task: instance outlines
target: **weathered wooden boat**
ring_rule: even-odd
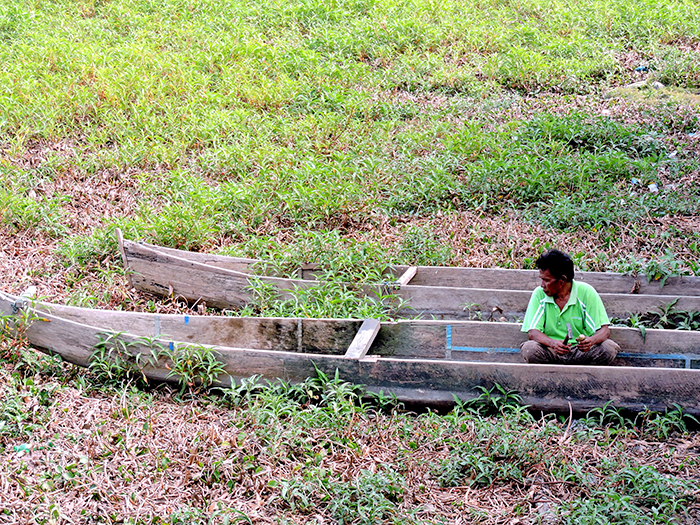
[[[0,311],[6,320],[14,317],[32,319],[24,333],[34,347],[61,355],[67,361],[87,367],[96,344],[107,333],[118,332],[134,353],[147,353],[155,342],[174,352],[181,351],[183,345],[199,344],[213,347],[227,374],[220,382],[236,381],[258,374],[267,380],[301,381],[316,375],[316,368],[328,374],[338,372],[343,380],[366,386],[369,391],[391,393],[406,402],[449,406],[456,397],[466,400],[480,395],[479,387],[492,388],[496,385],[518,392],[526,404],[541,410],[587,410],[611,401],[620,408],[662,410],[676,403],[692,414],[700,415],[700,333],[647,329],[645,338],[634,328],[612,328],[612,337],[623,348],[614,366],[594,367],[524,364],[518,354],[518,347],[524,336],[516,323],[488,323],[471,321],[411,320],[398,321],[265,318],[244,318],[225,316],[199,316],[154,314],[88,309],[45,303],[33,303],[24,298],[0,293]],[[172,380],[168,368],[152,362],[142,371],[154,380]]]
[[[251,281],[258,280],[279,290],[282,298],[290,297],[290,291],[318,285],[316,268],[301,268],[297,279],[253,274],[261,266],[260,261],[172,249],[126,240],[118,230],[117,235],[124,263],[130,274],[130,282],[135,288],[162,296],[176,295],[192,303],[204,302],[209,306],[225,309],[244,306],[252,300]],[[522,319],[533,289],[539,285],[538,272],[531,270],[519,270],[396,266],[385,284],[363,287],[364,292],[381,299],[391,293],[406,303],[398,312],[399,316],[444,319],[472,318],[477,314],[484,318],[494,315],[511,320]],[[645,313],[664,307],[674,301],[677,310],[700,311],[700,277],[670,277],[664,286],[627,275],[595,272],[578,272],[576,278],[592,285],[598,290],[610,316],[621,317],[634,313]]]

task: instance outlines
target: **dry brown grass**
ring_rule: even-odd
[[[308,494],[309,504],[292,509],[281,488],[286,480],[309,481],[305,474],[325,471],[333,483],[353,482],[370,473],[394,470],[405,479],[405,489],[395,509],[396,517],[414,516],[416,522],[434,523],[535,524],[547,517],[546,509],[589,494],[592,484],[583,488],[549,471],[555,463],[576,466],[605,486],[606,464],[648,465],[665,474],[691,480],[700,478],[700,434],[695,433],[658,442],[633,432],[616,435],[604,431],[590,434],[544,419],[523,424],[494,420],[490,423],[504,435],[514,431],[531,442],[534,459],[529,465],[523,482],[497,481],[489,486],[440,487],[434,470],[458,443],[483,443],[482,421],[466,417],[455,432],[437,415],[388,414],[359,411],[353,415],[339,415],[337,427],[302,422],[302,408],[280,418],[262,419],[266,413],[262,406],[225,409],[204,399],[175,402],[165,393],[141,394],[126,388],[108,395],[89,393],[36,376],[37,386],[53,392],[49,408],[42,407],[25,386],[22,409],[36,425],[30,435],[12,438],[0,435],[0,499],[6,514],[0,516],[1,523],[161,523],[182,509],[199,509],[216,524],[240,511],[254,523],[336,523],[321,490]],[[8,373],[2,371],[1,404],[12,394]],[[679,523],[695,523],[700,516],[698,501],[688,509],[690,519]],[[23,444],[30,450],[24,453],[13,448]],[[389,516],[377,522],[392,523]]]

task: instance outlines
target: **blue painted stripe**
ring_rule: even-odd
[[[691,357],[685,355],[675,354],[645,354],[639,353],[619,352],[617,355],[621,357],[636,358],[657,359],[662,360],[681,360],[685,362],[685,368],[690,369],[691,367]]]
[[[520,352],[520,348],[498,348],[480,347],[452,346],[452,330],[451,325],[446,325],[446,351],[455,351],[481,353],[502,353],[511,354]],[[681,354],[655,354],[643,353],[619,352],[617,355],[624,358],[646,359],[669,360],[680,360],[685,362],[685,368],[691,368],[691,361],[700,359],[697,355],[690,356]]]
[[[623,352],[619,352],[617,355],[621,357],[637,358],[658,359],[668,359],[687,360],[691,358],[685,355],[677,354],[657,354],[637,353]]]
[[[187,325],[189,324],[189,317],[190,316],[186,315],[184,317],[184,324]]]
[[[487,353],[518,353],[521,351],[517,348],[498,348],[476,347],[453,347],[452,350],[455,351],[476,352]]]
[[[620,352],[616,355],[620,357],[648,359],[687,360],[691,360],[689,356],[677,354],[658,354],[638,353]],[[516,348],[501,348],[479,347],[453,347],[450,349],[454,351],[477,352],[506,353],[518,353],[520,350]]]

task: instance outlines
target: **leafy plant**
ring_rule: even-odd
[[[13,312],[6,315],[0,315],[0,359],[4,359],[11,363],[16,363],[21,359],[23,354],[29,347],[29,342],[25,333],[34,322],[42,320],[42,317],[32,308],[26,307],[32,299],[21,296],[18,301],[25,301],[25,305],[12,305]]]
[[[615,407],[613,401],[607,401],[602,407],[598,407],[588,411],[583,421],[588,427],[606,427],[625,428],[628,426],[629,422],[624,416],[620,408]]]
[[[683,275],[685,272],[683,268],[683,262],[675,259],[673,254],[668,250],[663,257],[656,259],[652,259],[647,262],[643,269],[644,274],[646,274],[648,282],[654,281],[658,281],[661,287],[663,287],[669,277]]]
[[[641,421],[641,425],[644,431],[649,433],[657,439],[666,441],[672,432],[686,433],[688,429],[688,424],[693,424],[698,425],[698,419],[689,414],[685,413],[681,406],[674,404],[672,408],[668,409],[665,413],[647,411],[640,414]]]
[[[573,524],[585,523],[591,525],[601,523],[616,523],[633,525],[640,524],[675,523],[674,516],[678,515],[692,498],[692,493],[698,488],[696,483],[676,479],[672,480],[661,474],[654,467],[647,465],[626,466],[611,475],[610,488],[596,490],[585,499],[575,499],[560,508],[561,515],[565,518],[564,523]]]
[[[89,358],[89,367],[98,382],[119,383],[131,380],[137,380],[147,383],[147,378],[143,370],[158,352],[162,350],[162,346],[158,341],[145,338],[127,339],[124,332],[109,331],[98,334],[99,341],[95,346]]]
[[[216,387],[215,391],[221,394],[221,401],[224,406],[231,407],[235,407],[249,405],[252,401],[267,385],[261,383],[262,375],[254,375],[248,378],[244,378],[237,382],[231,377],[229,387]]]
[[[446,264],[450,260],[451,254],[451,248],[439,239],[434,232],[430,230],[427,226],[413,226],[406,229],[402,238],[396,257],[396,262],[407,264],[429,266],[438,266]]]
[[[497,383],[492,388],[488,389],[482,386],[476,386],[482,393],[478,396],[467,401],[463,401],[455,397],[456,410],[469,412],[482,417],[487,417],[495,415],[501,415],[519,411],[523,408],[522,403],[522,397],[515,391],[507,390]]]
[[[639,329],[644,337],[647,328],[662,329],[689,330],[694,331],[700,330],[700,312],[694,311],[678,310],[674,307],[678,303],[678,298],[668,303],[659,307],[654,311],[641,314],[637,313],[632,314],[627,318],[617,318],[613,320],[613,324],[633,327]]]
[[[486,487],[492,485],[495,481],[506,482],[512,480],[518,480],[522,478],[522,471],[511,462],[506,460],[498,461],[486,454],[479,448],[470,443],[463,443],[451,451],[449,456],[432,469],[437,478],[439,484],[444,487],[464,485],[478,487]]]
[[[348,524],[373,525],[397,515],[397,503],[401,503],[406,487],[406,481],[400,474],[387,467],[375,473],[362,469],[357,478],[346,482],[335,483],[332,487],[333,497],[330,502],[329,509],[333,517],[342,525]]]
[[[164,366],[170,370],[168,377],[175,377],[180,384],[182,393],[187,390],[192,394],[212,386],[225,371],[225,364],[218,360],[218,355],[214,348],[205,345],[187,344],[173,344],[173,349],[159,348],[156,355],[159,362],[164,361]]]
[[[325,274],[321,274],[318,281],[309,286],[301,286],[294,289],[279,290],[273,285],[255,277],[251,278],[248,289],[253,299],[235,315],[255,315],[275,317],[332,318],[365,318],[388,319],[398,311],[407,307],[407,303],[387,286],[379,284],[372,286],[361,287],[357,285],[328,279]]]

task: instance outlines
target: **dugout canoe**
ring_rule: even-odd
[[[256,269],[262,268],[260,261],[178,250],[126,240],[118,230],[117,235],[124,264],[129,274],[130,283],[135,288],[161,296],[179,296],[191,303],[204,302],[208,306],[222,309],[239,308],[252,301],[251,282],[258,281],[278,290],[282,298],[291,297],[290,291],[319,285],[314,268],[300,270],[296,279],[254,274]],[[517,270],[396,266],[385,284],[363,287],[363,292],[380,299],[390,294],[406,303],[397,313],[401,316],[443,319],[469,319],[479,315],[483,318],[496,317],[517,320],[523,317],[533,289],[539,285],[538,272],[531,270]],[[578,272],[575,278],[593,285],[600,294],[610,317],[625,317],[632,313],[652,312],[673,302],[677,310],[700,311],[700,277],[672,277],[664,287],[628,275],[593,272]]]
[[[612,327],[612,337],[623,348],[614,366],[596,367],[524,364],[518,354],[518,345],[524,338],[517,324],[467,321],[409,320],[382,323],[376,320],[257,318],[152,314],[80,308],[32,301],[0,292],[0,309],[5,323],[12,318],[32,319],[24,333],[31,345],[81,366],[88,366],[96,343],[107,333],[120,332],[120,339],[131,344],[131,353],[148,353],[153,340],[176,353],[185,345],[198,344],[213,347],[226,372],[219,380],[223,384],[256,375],[270,381],[300,382],[316,375],[316,368],[330,375],[337,371],[343,380],[366,386],[369,391],[396,395],[400,401],[436,406],[450,406],[456,396],[466,401],[481,394],[479,387],[492,388],[496,385],[518,392],[533,409],[585,411],[611,401],[618,407],[638,411],[647,408],[661,411],[677,403],[691,414],[700,415],[700,332],[648,330],[644,339],[636,329]],[[153,380],[173,380],[166,366],[153,362],[142,370]]]

